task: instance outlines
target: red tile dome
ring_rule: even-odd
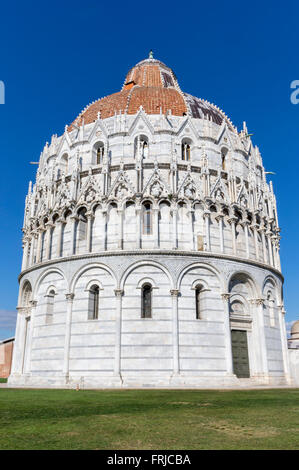
[[[230,121],[220,109],[204,100],[192,96],[181,91],[174,72],[162,62],[153,58],[151,53],[149,58],[142,61],[135,65],[127,74],[122,90],[118,92],[100,99],[88,105],[68,128],[69,131],[73,130],[74,123],[77,127],[83,123],[88,124],[94,122],[97,118],[99,112],[102,119],[110,117],[117,113],[136,114],[141,106],[147,114],[171,113],[176,116],[180,116],[189,115],[194,118],[209,119],[215,123],[221,125],[224,119],[231,129],[233,127]]]

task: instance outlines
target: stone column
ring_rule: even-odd
[[[267,236],[268,247],[269,257],[269,264],[272,266],[274,266],[273,259],[272,242],[271,237],[271,232],[269,231],[268,230],[266,234]]]
[[[76,253],[76,227],[78,218],[76,216],[72,216],[71,219],[71,238],[70,255],[72,255]]]
[[[65,376],[66,380],[67,381],[68,381],[69,375],[69,357],[70,349],[71,333],[72,311],[74,295],[73,293],[68,293],[70,294],[66,294],[67,305],[66,314],[65,334],[64,349],[63,370],[63,375]]]
[[[277,306],[278,310],[279,324],[280,331],[280,335],[282,347],[283,360],[285,377],[287,382],[289,383],[291,382],[290,375],[289,362],[289,358],[287,342],[287,336],[285,324],[285,312],[284,307],[283,305],[279,305]]]
[[[28,255],[29,245],[29,241],[28,237],[24,237],[23,242],[23,252],[22,267],[21,269],[22,271],[26,269],[28,264]]]
[[[173,249],[177,249],[178,247],[178,235],[177,218],[177,207],[175,207],[172,209],[173,223]]]
[[[42,237],[43,229],[39,228],[38,231],[38,239],[37,246],[36,261],[38,264],[41,260],[41,253]]]
[[[137,249],[141,248],[141,222],[142,210],[141,206],[136,206],[135,212],[136,214],[136,247]]]
[[[244,226],[245,237],[246,251],[246,257],[249,258],[250,258],[249,240],[248,230],[248,226],[247,222],[244,222],[243,226]]]
[[[268,369],[267,352],[265,335],[264,314],[263,308],[264,300],[263,298],[253,299],[252,303],[256,306],[257,310],[256,314],[257,324],[256,326],[259,338],[261,362],[261,374],[268,380]]]
[[[30,266],[33,266],[36,260],[36,255],[35,257],[36,249],[37,237],[37,233],[35,232],[33,232],[32,237],[31,247],[30,258]]]
[[[87,252],[91,252],[92,250],[92,222],[94,218],[93,214],[89,212],[87,214],[86,212],[87,221],[87,225],[86,244],[86,250]]]
[[[25,373],[29,373],[30,375],[31,369],[31,361],[32,351],[33,335],[34,331],[35,315],[37,303],[37,301],[30,301],[31,308],[30,317],[30,328],[28,338],[28,343],[26,346],[27,351],[26,360],[26,364],[24,365],[24,369]]]
[[[154,248],[157,249],[159,248],[159,208],[157,207],[155,208],[153,208],[153,223],[154,241]]]
[[[13,353],[13,358],[11,370],[11,375],[15,376],[17,375],[21,375],[23,371],[24,356],[25,352],[26,319],[26,315],[27,309],[23,307],[17,307],[18,312],[16,325],[15,338]]]
[[[258,225],[256,224],[252,224],[252,228],[254,236],[255,250],[255,254],[256,260],[259,260],[259,253],[258,236],[258,231],[257,233]]]
[[[119,232],[118,247],[121,251],[123,248],[124,230],[124,213],[123,209],[118,209],[117,211],[119,219]]]
[[[55,226],[50,223],[47,223],[46,226],[46,245],[45,256],[45,260],[49,260],[50,259],[51,249],[51,233],[52,227],[54,227]]]
[[[203,215],[205,222],[205,237],[206,251],[211,251],[210,236],[210,211],[206,210],[205,210],[203,214]]]
[[[170,292],[172,299],[172,314],[173,336],[173,374],[175,375],[179,374],[180,370],[179,361],[179,340],[178,317],[178,302],[179,290],[175,289],[171,289]]]
[[[195,250],[194,239],[194,234],[193,219],[193,215],[195,211],[192,207],[189,211],[190,221],[190,250]]]
[[[232,239],[232,247],[233,255],[237,256],[236,238],[236,224],[237,218],[233,216],[229,220],[230,225],[231,223]]]
[[[271,238],[272,242],[274,263],[274,267],[279,270],[281,270],[280,260],[279,253],[279,238],[277,235],[273,235]]]
[[[265,264],[267,264],[268,260],[267,255],[266,243],[265,236],[265,232],[264,228],[260,228],[262,229],[259,229],[261,234],[262,239],[263,253],[263,259]]]
[[[36,243],[35,243],[37,236],[35,232],[32,233],[31,244],[30,256],[30,260],[29,262],[30,266],[33,266],[34,262],[34,257],[35,247]]]
[[[66,222],[61,220],[56,222],[59,223],[59,226],[57,226],[58,232],[57,240],[56,253],[56,257],[61,257],[62,253],[62,240],[63,226],[65,226]]]
[[[103,209],[102,210],[103,228],[103,232],[102,249],[104,251],[106,251],[107,247],[107,210]]]
[[[122,297],[124,293],[125,292],[121,289],[117,289],[113,292],[115,292],[116,298],[116,308],[115,331],[115,355],[114,374],[120,376],[121,372],[121,330],[122,308]]]
[[[279,236],[277,236],[275,241],[276,251],[276,258],[277,266],[276,266],[279,271],[281,271],[280,254],[279,252],[280,248]]]
[[[223,301],[224,311],[224,326],[225,342],[226,362],[227,374],[229,375],[233,375],[233,361],[232,350],[231,335],[230,318],[229,303],[230,293],[222,293],[221,296]]]
[[[223,253],[224,253],[224,244],[223,227],[223,216],[224,215],[221,214],[217,215],[216,219],[218,222],[219,228],[219,232],[220,248],[220,252]]]

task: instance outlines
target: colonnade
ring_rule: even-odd
[[[69,218],[60,217],[54,223],[48,222],[23,237],[23,256],[22,271],[43,261],[77,254],[111,250],[136,249],[160,249],[213,252],[260,261],[280,270],[279,243],[279,236],[271,231],[264,223],[259,224],[248,220],[240,220],[234,215],[229,216],[220,212],[214,213],[212,218],[212,212],[208,209],[202,209],[200,214],[203,219],[203,228],[200,233],[195,229],[194,208],[185,206],[185,213],[179,213],[180,206],[169,206],[169,217],[166,224],[168,232],[164,235],[165,240],[161,244],[161,236],[163,232],[161,228],[161,213],[159,204],[151,206],[150,227],[150,233],[144,233],[144,205],[135,205],[135,214],[133,222],[135,226],[135,241],[126,239],[125,226],[126,228],[125,209],[116,208],[117,219],[115,223],[118,232],[112,237],[108,234],[109,214],[109,208],[102,208],[98,209],[101,220],[101,229],[96,233],[94,228],[95,212],[86,210],[85,217],[85,241],[80,242],[80,248],[76,247],[76,241],[78,233],[78,223],[79,219],[77,215],[70,215]],[[237,230],[238,226],[242,227],[243,238],[241,242],[246,256],[241,256],[237,246]],[[212,249],[211,236],[211,226],[214,230],[218,223],[217,246]],[[69,237],[70,237],[67,254],[65,248],[66,226],[68,222]],[[224,221],[230,225],[230,233],[224,230]],[[202,246],[198,246],[197,237],[202,237]],[[252,247],[250,247],[249,232],[253,239]],[[96,251],[93,247],[97,240],[97,246]],[[225,237],[230,237],[226,241]]]

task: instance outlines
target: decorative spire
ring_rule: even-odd
[[[153,56],[153,51],[151,50],[150,49],[149,56],[148,58],[151,59],[155,58]]]

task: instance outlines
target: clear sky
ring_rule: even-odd
[[[90,101],[120,90],[128,69],[147,56],[150,49],[154,50],[154,56],[173,68],[184,91],[211,101],[223,109],[239,129],[245,119],[254,144],[259,146],[266,170],[277,173],[272,178],[277,199],[279,220],[282,231],[281,250],[282,268],[285,279],[285,302],[288,324],[299,317],[298,295],[299,291],[298,223],[299,151],[299,106],[290,102],[290,83],[299,78],[298,45],[298,25],[299,5],[295,1],[275,2],[271,1],[229,2],[185,1],[115,2],[90,0],[80,1],[14,1],[0,3],[0,81],[5,82],[5,105],[0,104],[0,155],[1,159],[0,202],[1,219],[0,232],[1,265],[0,300],[0,339],[14,334],[18,288],[18,276],[21,264],[21,243],[24,201],[29,181],[35,179],[36,166],[29,165],[29,161],[37,161],[46,141],[50,141],[52,134],[62,134],[65,128]]]

